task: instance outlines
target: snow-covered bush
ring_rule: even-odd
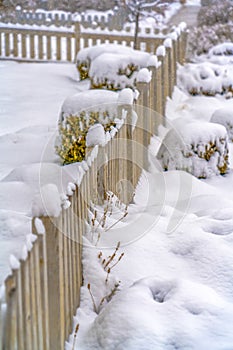
[[[156,59],[152,60],[154,56],[148,53],[137,50],[133,50],[132,48],[121,45],[111,44],[101,44],[103,45],[94,46],[90,48],[86,48],[80,51],[77,56],[77,68],[79,72],[81,81],[89,77],[91,80],[91,86],[94,88],[105,88],[113,90],[118,90],[127,87],[132,87],[134,86],[137,73],[140,69],[156,64]]]
[[[225,24],[216,24],[212,26],[207,26],[205,25],[201,27],[196,27],[190,32],[189,39],[189,43],[190,49],[193,53],[198,55],[205,54],[214,46],[220,43],[229,42],[233,42],[233,26],[232,22]]]
[[[211,4],[211,6],[201,7],[198,14],[198,26],[202,26],[204,25],[211,26],[216,24],[219,23],[224,24],[222,23],[227,23],[232,20],[233,12],[233,5],[232,1],[227,0],[221,1],[223,0],[213,0]]]
[[[205,53],[207,53],[212,46],[228,41],[233,41],[233,25],[232,21],[233,15],[233,5],[232,1],[226,0],[227,1],[217,0],[213,0],[209,6],[203,6],[200,10],[198,16],[198,23],[197,27],[193,29],[190,33],[189,42],[190,48],[192,52],[198,55]]]
[[[90,47],[85,48],[79,51],[76,58],[76,65],[78,70],[80,74],[80,79],[83,80],[87,78],[88,78],[89,74],[90,65],[92,61],[100,55],[104,53],[126,54],[131,52],[132,48],[116,44],[100,44],[102,45],[97,45]]]
[[[66,99],[63,104],[61,109],[59,121],[59,137],[57,138],[55,147],[57,153],[65,164],[82,161],[85,157],[86,153],[86,147],[92,147],[96,145],[102,145],[111,137],[112,131],[116,130],[121,121],[120,120],[124,115],[118,115],[118,106],[124,104],[132,104],[133,100],[133,92],[129,89],[122,90],[121,93],[95,89],[97,90],[90,90],[78,93]]]
[[[228,139],[225,127],[212,123],[207,123],[191,122],[193,123],[188,123],[179,128],[179,131],[172,129],[167,133],[158,152],[157,156],[164,170],[184,170],[199,178],[207,178],[213,175],[224,174],[228,171]]]
[[[227,93],[232,90],[233,83],[232,66],[223,66],[207,62],[193,64],[191,63],[179,67],[178,74],[178,86],[182,89],[186,90],[189,94],[195,95],[202,94],[208,96],[213,96],[217,94]]]
[[[219,44],[213,47],[212,48],[208,53],[208,57],[212,57],[213,55],[220,56],[233,56],[233,43],[231,42],[227,42],[225,43]]]
[[[134,88],[135,86],[137,75],[141,67],[145,64],[139,55],[134,56],[128,55],[118,55],[105,53],[97,57],[91,64],[89,75],[91,83],[91,88],[105,88],[111,90],[118,90],[129,87]]]
[[[221,108],[217,110],[213,113],[213,114],[210,121],[214,123],[216,123],[222,125],[226,128],[228,135],[230,141],[233,141],[233,112],[231,108]]]

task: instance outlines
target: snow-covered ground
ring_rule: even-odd
[[[84,281],[81,296],[81,305],[74,320],[75,331],[65,349],[95,350],[99,349],[160,350],[190,349],[201,350],[229,350],[233,348],[233,229],[233,176],[232,163],[233,148],[230,142],[230,169],[225,176],[213,176],[207,180],[200,180],[187,173],[177,170],[161,173],[158,169],[155,156],[162,137],[153,138],[150,147],[150,172],[144,172],[137,187],[134,203],[127,208],[128,215],[109,231],[101,233],[99,241],[85,239],[83,251]],[[175,88],[173,98],[168,101],[167,108],[168,123],[178,128],[189,123],[192,127],[194,122],[207,124],[216,110],[227,108],[229,119],[229,111],[233,109],[233,100],[229,95],[203,96],[191,96],[185,91]],[[111,226],[113,219],[109,214],[106,226]]]
[[[223,176],[214,176],[207,180],[200,180],[182,171],[159,172],[155,155],[163,133],[159,138],[153,138],[150,147],[150,172],[144,172],[137,187],[134,203],[127,208],[113,201],[113,215],[106,218],[106,224],[109,228],[120,215],[123,219],[111,229],[101,234],[97,244],[85,237],[83,250],[84,284],[81,293],[81,305],[74,320],[74,327],[79,326],[74,348],[85,350],[93,349],[166,350],[184,349],[207,350],[231,350],[233,346],[232,322],[233,318],[233,169]],[[45,183],[56,182],[53,177],[60,168],[53,146],[59,111],[65,97],[86,89],[89,83],[77,83],[77,74],[74,65],[54,64],[19,64],[11,62],[1,62],[0,111],[1,176],[0,189],[1,206],[0,211],[0,285],[9,271],[9,254],[19,255],[30,229],[31,207],[40,187],[41,160],[46,172]],[[216,110],[227,107],[228,112],[233,106],[233,99],[226,95],[206,96],[191,96],[177,88],[167,106],[167,116],[170,124],[181,125],[191,121],[208,122]],[[67,349],[73,349],[73,335],[71,335]],[[230,163],[232,168],[233,149],[230,143]],[[95,305],[91,299],[90,290],[93,296]],[[117,246],[115,255],[110,258]]]

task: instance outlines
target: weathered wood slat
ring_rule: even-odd
[[[43,59],[43,37],[42,35],[38,35],[38,57],[39,59]]]

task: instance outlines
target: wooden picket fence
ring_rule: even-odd
[[[95,13],[92,14],[90,13],[75,14],[68,12],[43,11],[43,12],[36,11],[36,12],[21,10],[16,10],[15,12],[7,13],[0,14],[0,22],[5,23],[34,25],[50,27],[51,26],[71,28],[77,21],[84,27],[87,28],[92,28],[93,24],[98,26],[103,29],[114,30],[112,29],[122,30],[126,19],[126,13],[123,9],[119,9],[113,12],[106,15]]]
[[[64,28],[54,27],[48,28],[44,26],[33,27],[13,24],[9,26],[0,22],[0,59],[10,59],[18,61],[74,62],[77,52],[82,48],[91,46],[102,43],[116,43],[133,47],[133,30],[130,26],[123,31],[107,31],[98,29],[86,29],[77,22],[70,28]],[[144,28],[140,30],[138,40],[138,49],[149,52],[155,52],[156,47],[160,45],[166,36],[168,32],[150,28]]]
[[[140,94],[134,105],[126,105],[119,107],[119,116],[123,108],[127,113],[125,121],[116,134],[104,147],[99,146],[91,150],[83,168],[84,174],[81,181],[77,186],[72,196],[68,197],[72,205],[67,209],[62,209],[58,218],[50,217],[32,218],[33,243],[26,259],[20,261],[20,266],[16,267],[5,281],[5,298],[0,299],[0,350],[57,350],[64,349],[64,344],[72,330],[73,317],[79,304],[80,298],[80,288],[82,284],[82,239],[86,231],[86,223],[89,219],[89,210],[91,203],[97,204],[103,201],[106,191],[111,191],[117,195],[121,201],[127,204],[132,200],[132,194],[138,182],[142,169],[148,168],[147,149],[152,135],[156,134],[159,124],[163,123],[163,119],[160,114],[164,113],[167,96],[171,96],[176,80],[176,72],[177,62],[183,62],[185,57],[186,33],[182,31],[177,40],[172,40],[172,47],[166,48],[166,56],[159,57],[161,64],[156,67],[150,67],[152,78],[150,83],[138,82],[137,87]],[[135,126],[132,121],[132,108],[136,111],[138,118]],[[39,227],[44,225],[45,233]]]

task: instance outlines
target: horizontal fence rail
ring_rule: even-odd
[[[147,151],[151,136],[157,133],[158,126],[163,123],[163,118],[167,97],[171,96],[176,80],[176,74],[177,62],[183,63],[185,57],[186,33],[182,32],[179,38],[172,41],[172,45],[168,44],[164,52],[158,49],[158,53],[165,53],[158,57],[159,65],[148,67],[152,75],[149,84],[138,80],[137,85],[139,96],[134,105],[124,105],[119,108],[119,116],[124,109],[126,116],[125,121],[116,134],[105,146],[98,146],[91,150],[82,169],[84,174],[81,180],[78,180],[72,196],[68,198],[71,204],[69,208],[61,210],[59,217],[42,217],[32,219],[32,226],[31,245],[23,255],[23,259],[12,266],[12,273],[5,281],[4,287],[5,291],[0,290],[0,350],[63,350],[65,342],[72,330],[73,317],[80,302],[80,288],[82,284],[82,238],[86,233],[86,224],[89,220],[89,212],[92,205],[103,203],[107,191],[114,192],[123,203],[128,204],[132,201],[132,197],[142,171],[148,167],[148,155]],[[137,115],[136,123],[133,117],[133,110]]]

